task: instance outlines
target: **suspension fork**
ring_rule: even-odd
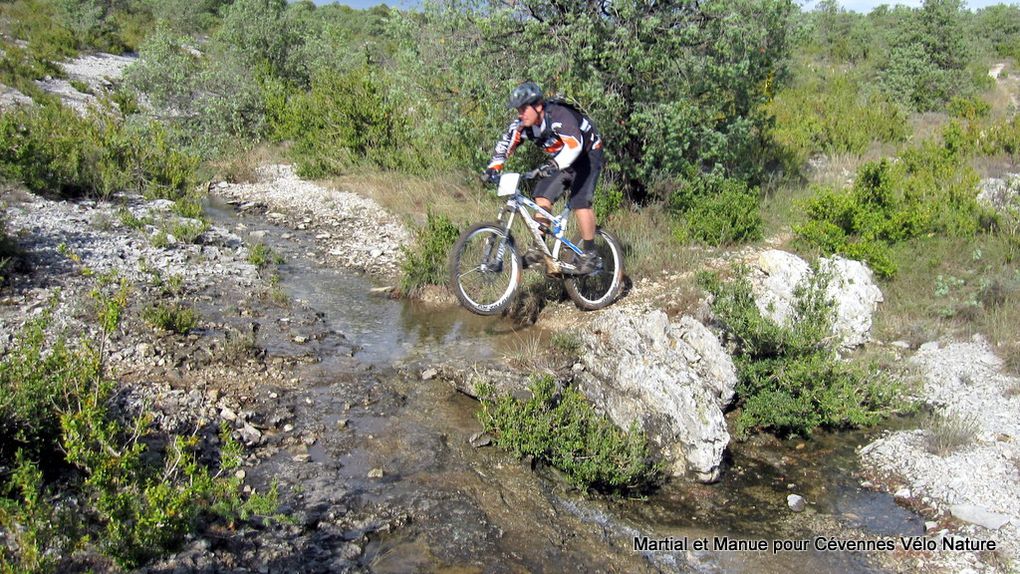
[[[502,222],[505,216],[506,220],[504,227],[504,235],[502,240],[498,243],[496,251],[491,258],[497,261],[502,261],[503,256],[510,240],[510,230],[517,210],[509,204],[500,213],[497,219]]]

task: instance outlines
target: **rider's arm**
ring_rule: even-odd
[[[561,170],[570,166],[581,154],[583,150],[583,135],[573,115],[559,107],[550,106],[548,110],[551,130],[558,136],[558,141],[546,148],[546,152],[553,155],[553,160]]]
[[[493,169],[497,171],[501,171],[505,163],[514,150],[525,137],[523,127],[519,119],[511,123],[505,133],[497,143],[491,160],[486,169]]]

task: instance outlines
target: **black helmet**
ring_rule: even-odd
[[[534,104],[543,100],[543,94],[541,88],[533,82],[527,81],[515,88],[512,92],[508,102],[508,108],[517,109],[525,105]]]

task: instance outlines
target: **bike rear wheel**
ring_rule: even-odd
[[[608,232],[598,228],[595,238],[595,248],[602,260],[601,266],[590,274],[573,276],[565,279],[564,284],[567,294],[579,308],[586,310],[595,310],[603,308],[615,301],[621,290],[623,282],[623,264],[622,249],[618,240]]]
[[[470,311],[482,315],[493,315],[501,313],[512,301],[520,284],[522,268],[521,260],[512,238],[503,227],[495,223],[483,223],[473,226],[464,232],[455,244],[450,256],[450,287],[461,304]]]

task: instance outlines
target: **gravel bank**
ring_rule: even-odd
[[[270,165],[259,169],[259,181],[249,184],[233,184],[222,182],[210,185],[210,191],[240,205],[242,210],[264,209],[269,219],[297,230],[314,230],[318,245],[330,261],[337,265],[388,278],[396,277],[401,259],[401,248],[410,244],[411,236],[405,227],[374,201],[357,194],[330,189],[297,177],[291,165]]]
[[[922,509],[930,518],[929,536],[940,537],[954,535],[976,540],[995,540],[999,548],[1000,559],[1020,560],[1020,422],[1020,379],[1002,373],[1001,363],[983,337],[975,336],[972,340],[942,345],[936,342],[924,344],[911,360],[924,374],[922,399],[934,408],[976,424],[977,432],[971,443],[943,456],[929,452],[927,445],[931,431],[924,429],[893,432],[864,447],[860,452],[863,464],[877,474],[883,487]],[[964,551],[938,551],[919,556],[919,563],[927,570],[952,572],[975,571],[996,571],[1002,567],[997,558]]]

